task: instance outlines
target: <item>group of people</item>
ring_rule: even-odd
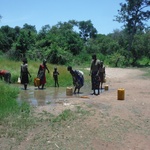
[[[29,75],[31,78],[31,76],[28,70],[28,65],[27,60],[25,57],[23,60],[23,64],[21,64],[20,74],[21,84],[25,85],[24,86],[25,91],[27,89],[27,85],[29,82]],[[50,72],[46,64],[47,63],[46,59],[44,59],[42,64],[40,64],[38,71],[37,76],[40,80],[40,86],[39,84],[38,88],[41,89],[39,88],[44,89],[44,86],[46,82],[46,78],[45,73],[47,69],[48,73]]]
[[[92,95],[99,95],[100,93],[100,89],[104,88],[103,87],[103,83],[105,82],[105,67],[103,63],[103,62],[98,59],[97,58],[96,54],[95,54],[91,56],[93,57],[92,58],[90,70],[91,81],[92,87],[93,92]],[[80,88],[84,85],[84,80],[83,73],[81,71],[77,70],[73,70],[71,66],[68,67],[68,72],[69,70],[73,78],[73,84],[75,88],[74,89],[74,94],[76,93],[76,89],[78,94],[80,92]]]
[[[100,88],[102,89],[105,77],[105,68],[103,64],[103,62],[98,59],[97,58],[95,54],[93,55],[92,56],[91,66],[90,69],[91,81],[93,93],[91,94],[98,95],[100,94]],[[67,69],[70,73],[72,77],[73,81],[74,89],[74,94],[78,93],[80,93],[80,89],[84,84],[84,76],[82,71],[78,70],[73,70],[71,66],[68,66]],[[28,70],[28,63],[26,58],[25,57],[22,61],[24,62],[21,64],[20,75],[21,83],[22,85],[23,83],[25,91],[27,88],[27,86],[29,82],[29,77],[31,77],[31,75],[29,71]],[[44,88],[46,81],[46,76],[45,74],[47,69],[48,72],[50,72],[46,64],[47,63],[46,59],[44,59],[42,64],[40,64],[37,74],[37,76],[40,80],[40,85],[37,87],[40,89],[44,89]],[[11,83],[11,74],[9,71],[5,70],[0,70],[0,76],[1,78],[4,77],[4,80],[9,83]],[[53,75],[55,87],[58,86],[59,88],[58,77],[59,73],[57,69],[58,68],[54,68]],[[97,90],[97,94],[96,92]]]
[[[95,54],[91,56],[93,57],[92,58],[90,70],[91,80],[93,93],[91,94],[98,95],[100,94],[100,88],[102,89],[103,84],[105,79],[105,65],[104,67],[103,62],[98,59],[97,58]],[[97,94],[96,92],[97,89]]]

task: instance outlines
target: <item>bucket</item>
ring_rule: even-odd
[[[107,91],[109,88],[109,86],[107,85],[104,86],[105,91]]]
[[[125,96],[125,90],[122,88],[118,89],[118,93],[117,91],[118,95],[118,100],[124,100]]]
[[[35,78],[34,80],[34,84],[35,88],[36,86],[40,86],[40,79],[39,78]]]
[[[66,90],[66,95],[68,96],[72,96],[73,94],[73,88],[71,87],[67,87]]]

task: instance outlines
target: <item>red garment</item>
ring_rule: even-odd
[[[44,75],[42,76],[44,77],[40,78],[40,82],[41,84],[45,84],[46,82],[46,78],[45,74],[46,68],[43,64],[40,65],[40,69],[39,73]]]
[[[4,76],[8,71],[6,70],[1,70],[0,73],[0,75]]]

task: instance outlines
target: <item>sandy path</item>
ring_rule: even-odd
[[[52,143],[54,142],[58,143],[53,146],[58,149],[60,144],[62,149],[74,150],[78,149],[89,150],[93,149],[94,150],[150,150],[150,116],[149,118],[150,110],[150,78],[145,77],[143,76],[144,72],[138,69],[106,68],[107,83],[106,83],[109,87],[109,91],[103,91],[99,96],[89,95],[88,94],[88,98],[72,97],[68,98],[63,101],[59,102],[54,106],[49,105],[47,106],[40,106],[35,109],[36,114],[43,111],[46,111],[57,115],[66,109],[73,109],[77,106],[81,107],[88,110],[94,114],[89,116],[85,119],[81,121],[78,120],[73,122],[73,125],[70,125],[65,128],[61,128],[58,132],[55,131],[58,137],[64,137],[57,140],[50,138],[54,135],[49,135],[49,129],[43,125],[43,127],[39,127],[38,130],[43,130],[39,136],[45,135],[49,136]],[[118,88],[124,88],[125,92],[125,100],[117,100],[117,92]],[[20,147],[23,148],[26,142]],[[30,131],[29,137],[32,133]],[[65,140],[67,139],[73,139],[71,140]]]

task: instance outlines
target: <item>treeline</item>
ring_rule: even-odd
[[[150,29],[145,30],[137,32],[134,37],[134,41],[132,43],[132,47],[128,50],[129,40],[125,29],[121,30],[115,30],[111,33],[107,35],[99,34],[94,26],[90,20],[86,21],[79,21],[71,20],[67,22],[61,22],[51,27],[48,25],[43,26],[38,33],[34,25],[25,24],[21,27],[17,26],[13,28],[8,26],[2,26],[0,29],[0,54],[14,60],[19,61],[24,57],[33,60],[43,60],[45,57],[49,63],[66,65],[69,64],[85,64],[90,62],[92,53],[96,53],[101,60],[106,64],[112,66],[118,67],[134,65],[134,66],[143,65],[150,65]]]

